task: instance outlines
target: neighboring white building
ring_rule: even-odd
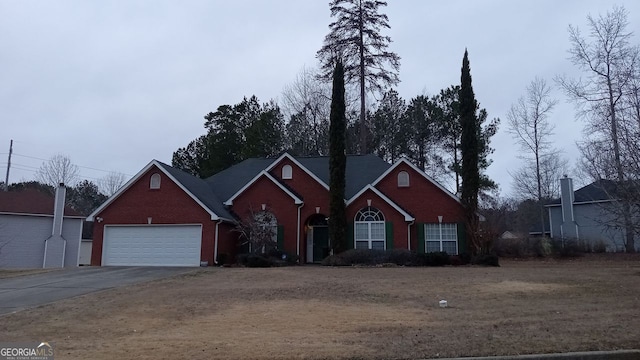
[[[61,184],[56,190],[55,197],[34,189],[28,189],[16,191],[0,192],[0,268],[48,268],[78,266],[79,262],[82,231],[84,217],[79,214],[72,209],[64,206],[65,202],[66,188]]]

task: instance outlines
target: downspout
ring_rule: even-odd
[[[219,219],[216,223],[215,227],[214,244],[214,256],[213,263],[217,265],[218,265],[217,257],[218,255],[218,247],[219,229],[219,225],[221,221]]]
[[[410,243],[411,239],[411,235],[410,230],[411,226],[415,223],[415,221],[411,221],[407,226],[407,248],[410,252],[411,250],[411,245]]]
[[[48,243],[45,239],[44,243],[45,243],[44,255],[43,259],[43,263],[42,268],[45,268],[46,266],[46,261],[48,245]]]
[[[304,205],[304,203],[303,203],[298,206],[297,215],[297,241],[296,254],[300,259],[300,239],[301,223],[300,225],[301,219],[301,209]]]
[[[63,241],[63,252],[61,262],[61,267],[64,267],[65,263],[66,249],[66,243],[67,243],[66,239],[64,240]],[[79,247],[78,249],[78,253],[80,251]]]

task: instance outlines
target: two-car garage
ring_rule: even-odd
[[[104,230],[102,257],[102,266],[199,266],[201,258],[202,234],[202,225],[105,225]]]

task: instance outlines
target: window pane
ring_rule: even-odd
[[[368,243],[368,241],[356,241],[356,249],[367,249],[369,248]]]
[[[425,224],[425,235],[427,240],[440,240],[440,235],[439,224]]]
[[[371,239],[382,240],[386,239],[385,238],[385,224],[383,223],[371,223]]]
[[[457,240],[457,224],[442,224],[442,239],[445,240]]]
[[[443,251],[450,255],[457,255],[456,246],[456,242],[454,241],[443,241],[442,243]]]
[[[355,239],[358,240],[368,239],[369,238],[368,229],[368,224],[366,223],[355,223]]]
[[[372,249],[380,250],[384,250],[385,246],[384,241],[373,241],[371,242],[372,246]]]
[[[427,241],[426,244],[426,249],[425,249],[427,253],[432,252],[440,252],[440,242],[438,241]]]

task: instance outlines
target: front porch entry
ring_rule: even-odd
[[[330,251],[329,237],[327,219],[326,215],[320,214],[314,214],[307,220],[306,231],[306,263],[315,263],[320,262],[329,255]]]

